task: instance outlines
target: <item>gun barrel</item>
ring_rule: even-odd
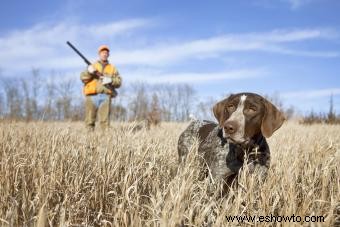
[[[85,62],[87,65],[91,65],[91,63],[80,51],[76,48],[68,41],[66,43],[81,57]]]

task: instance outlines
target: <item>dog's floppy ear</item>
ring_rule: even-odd
[[[226,110],[226,105],[229,99],[232,95],[229,96],[229,97],[217,103],[213,106],[213,111],[214,115],[218,122],[221,128],[222,126],[223,128],[224,121],[229,118],[229,115],[227,111]]]
[[[265,112],[262,120],[261,129],[262,134],[267,138],[271,136],[275,131],[281,127],[285,119],[285,118],[282,112],[275,107],[272,103],[265,99],[264,100]]]

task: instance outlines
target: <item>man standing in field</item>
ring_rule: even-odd
[[[111,103],[111,99],[117,96],[117,93],[115,89],[120,88],[122,80],[115,66],[109,63],[108,59],[110,50],[108,46],[102,44],[98,49],[99,60],[92,64],[88,66],[87,70],[81,73],[80,78],[84,84],[83,92],[85,96],[85,120],[86,126],[88,130],[93,131],[94,129],[97,116],[102,129],[108,128],[110,119]]]

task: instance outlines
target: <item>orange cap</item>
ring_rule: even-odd
[[[101,45],[98,49],[98,53],[99,53],[104,50],[110,51],[109,47],[106,45]]]

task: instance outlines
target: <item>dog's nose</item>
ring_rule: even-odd
[[[237,130],[237,123],[234,121],[229,121],[228,123],[227,121],[224,125],[224,126],[226,133],[230,134],[234,134]]]

